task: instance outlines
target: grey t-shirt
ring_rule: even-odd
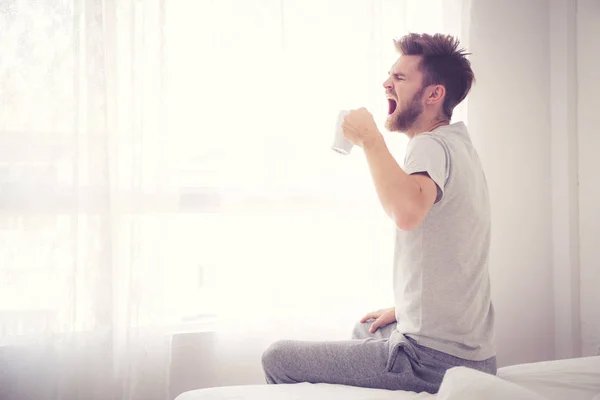
[[[420,225],[411,231],[396,230],[396,237],[394,261],[394,291],[398,332],[410,337],[419,344],[464,359],[479,361],[495,356],[494,335],[494,312],[491,298],[488,265],[490,242],[490,205],[486,179],[477,153],[471,142],[465,123],[459,122],[417,135],[411,139],[407,147],[404,170],[409,174],[427,173],[438,186],[437,200]]]

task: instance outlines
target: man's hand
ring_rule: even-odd
[[[385,309],[381,309],[367,314],[362,318],[360,322],[364,323],[371,319],[376,319],[371,325],[369,331],[370,333],[374,333],[378,328],[383,327],[396,321],[395,311],[395,307]]]
[[[382,135],[378,129],[371,113],[363,107],[359,109],[350,111],[344,118],[342,125],[342,131],[347,140],[356,145],[362,147],[383,138]]]

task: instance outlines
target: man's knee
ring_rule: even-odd
[[[288,340],[282,340],[274,343],[265,350],[262,356],[262,366],[268,383],[274,384],[285,383],[295,383],[288,375],[289,371],[288,371],[293,351],[293,342]]]
[[[369,338],[378,339],[389,339],[392,332],[396,327],[396,323],[394,323],[379,327],[373,334],[369,331],[374,320],[369,320],[364,323],[356,322],[352,335],[352,339],[361,339],[361,340]]]
[[[360,321],[356,323],[352,332],[352,339],[365,339],[371,337],[372,337],[372,335],[369,331],[372,322],[373,321],[369,322],[361,323]]]

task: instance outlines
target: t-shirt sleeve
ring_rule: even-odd
[[[435,203],[439,202],[443,197],[445,185],[448,178],[449,170],[449,162],[446,151],[439,140],[433,137],[425,135],[420,135],[413,138],[408,144],[405,159],[405,165],[404,169],[407,174],[426,174],[434,181],[437,186],[437,194]]]

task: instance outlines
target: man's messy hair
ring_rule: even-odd
[[[468,94],[475,79],[470,62],[466,57],[469,53],[461,47],[458,39],[449,35],[439,34],[423,34],[411,33],[394,41],[396,49],[403,55],[410,55],[421,56],[420,69],[423,74],[423,87],[430,85],[443,85],[446,90],[446,94],[443,106],[443,111],[446,117],[451,118],[454,109]]]

